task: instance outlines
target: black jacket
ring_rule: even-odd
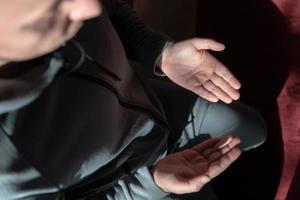
[[[17,97],[22,103],[22,97],[29,93],[33,95],[32,99],[7,112],[3,113],[1,117],[0,142],[0,199],[31,199],[35,200],[56,199],[88,199],[97,194],[97,199],[105,198],[116,199],[146,199],[148,193],[152,193],[154,199],[166,195],[154,184],[148,168],[167,153],[167,140],[169,133],[166,120],[162,109],[154,94],[137,78],[128,63],[127,57],[142,62],[145,66],[153,67],[169,39],[154,32],[145,25],[123,1],[112,0],[103,2],[106,8],[100,17],[86,22],[83,28],[73,41],[68,42],[66,46],[47,56],[57,59],[56,65],[60,64],[61,69],[58,73],[54,72],[47,75],[46,82],[47,87],[38,87],[39,82],[34,82],[30,79],[26,80],[31,87]],[[49,62],[48,69],[53,68],[53,63]],[[8,101],[12,101],[17,96],[12,96]],[[39,76],[45,76],[42,72]]]

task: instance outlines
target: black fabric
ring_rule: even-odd
[[[191,92],[181,87],[170,81],[164,80],[160,80],[150,79],[146,81],[146,85],[152,88],[155,93],[158,97],[162,105],[166,115],[168,122],[169,128],[171,132],[168,142],[169,150],[168,152],[170,153],[176,150],[178,146],[178,141],[181,135],[184,128],[189,122],[188,117],[193,106],[198,97],[198,96]]]
[[[9,188],[15,188],[4,193],[0,192],[0,200],[4,195],[6,199],[43,199],[47,193],[53,192],[52,199],[59,198],[77,198],[79,194],[86,194],[90,192],[106,190],[108,184],[110,189],[122,175],[134,174],[137,169],[151,165],[166,151],[168,130],[165,124],[165,117],[158,107],[153,104],[128,63],[123,45],[117,34],[125,40],[137,44],[130,35],[139,29],[127,29],[125,25],[120,33],[116,33],[105,9],[102,15],[85,23],[83,27],[75,38],[81,48],[71,43],[67,43],[63,50],[59,50],[66,62],[65,71],[53,81],[34,102],[13,113],[8,114],[2,125],[10,128],[4,134],[10,138],[15,149],[11,158],[7,158],[11,163],[20,162],[21,158],[25,158],[28,170],[20,172],[5,162],[3,168],[0,164],[1,175],[7,175],[8,179],[0,179],[0,186],[5,185]],[[144,56],[139,59],[146,63],[154,63],[156,58],[161,54],[161,44],[167,42],[165,38],[158,35],[151,31],[147,36],[147,41],[160,40],[146,51],[148,45],[140,43],[135,46],[146,46],[138,49],[145,52]],[[122,18],[120,12],[124,12],[131,20],[137,19],[133,13],[125,10],[115,11],[120,24],[129,23],[126,18]],[[23,186],[31,182],[31,179],[39,180],[44,183],[31,188]],[[10,179],[14,171],[30,180]],[[79,70],[75,66],[81,62],[82,48],[86,54]],[[134,48],[125,47],[127,52],[135,53]],[[109,70],[116,78],[103,69]],[[122,6],[124,2],[117,2],[121,4],[115,8]],[[146,32],[151,30],[140,27]],[[61,196],[64,191],[67,196]],[[30,170],[35,173],[30,174]]]
[[[172,39],[166,36],[154,31],[150,27],[146,26],[142,19],[138,18],[135,13],[130,7],[127,3],[121,0],[112,0],[106,4],[113,7],[108,9],[111,10],[111,20],[125,48],[127,55],[130,59],[141,62],[145,66],[149,67],[153,67],[158,57],[161,53],[167,41],[172,41]]]

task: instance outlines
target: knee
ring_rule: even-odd
[[[239,118],[238,133],[242,141],[241,146],[241,148],[245,151],[255,148],[263,144],[265,141],[267,137],[267,127],[263,118],[257,111],[250,107],[244,104],[240,103],[234,103],[232,106],[234,110],[234,111],[238,113],[236,114]]]
[[[194,131],[198,134],[202,134],[207,133],[212,137],[222,137],[226,135],[231,135],[236,136],[241,138],[241,143],[240,147],[245,151],[259,146],[265,142],[267,136],[267,132],[266,125],[261,115],[256,111],[248,106],[244,104],[239,102],[235,102],[231,104],[217,103],[213,103],[200,99],[199,98],[193,109],[194,114],[196,122],[197,122],[195,127],[200,127],[198,131]]]

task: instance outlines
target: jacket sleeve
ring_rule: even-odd
[[[168,195],[170,194],[163,191],[156,185],[148,168],[144,167],[139,169],[136,173],[132,175],[126,176],[117,182],[117,184],[106,194],[106,198],[109,200],[141,200],[150,199],[157,200],[162,199]]]
[[[126,53],[128,57],[133,60],[137,61],[144,65],[149,67],[153,67],[163,51],[172,41],[170,38],[159,33],[154,31],[143,22],[130,7],[127,3],[122,0],[111,0],[110,18],[125,48]]]

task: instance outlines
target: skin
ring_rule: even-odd
[[[241,84],[233,74],[226,67],[206,50],[218,51],[222,51],[225,49],[225,45],[210,39],[194,38],[182,42],[176,43],[171,46],[164,51],[162,58],[161,70],[174,82],[183,87],[197,94],[203,98],[213,102],[216,102],[220,100],[226,103],[230,103],[235,100],[239,100],[240,96],[239,90],[241,86]]]
[[[152,171],[153,177],[156,183],[163,191],[171,193],[180,194],[191,193],[200,191],[202,187],[226,169],[241,155],[241,150],[236,146],[241,142],[239,138],[229,136],[222,138],[211,138],[191,148],[170,155],[161,160],[153,167]]]
[[[102,10],[101,4],[96,0],[0,0],[0,66],[4,65],[10,62],[23,61],[35,58],[51,52],[60,46],[76,34],[84,21],[100,15]],[[229,103],[239,98],[239,94],[238,89],[242,86],[239,82],[228,69],[206,50],[221,51],[225,49],[224,45],[208,39],[195,38],[188,40],[176,43],[166,49],[162,54],[161,67],[162,71],[173,81],[179,85],[194,92],[207,100],[215,102],[220,100]],[[240,149],[236,146],[240,143],[240,139],[229,136],[224,138],[216,138],[210,139],[194,147],[168,156],[158,162],[151,170],[154,179],[157,185],[164,191],[180,194],[198,191],[208,182],[222,172],[240,156]]]
[[[101,12],[101,6],[97,0],[44,0],[40,1],[34,0],[0,0],[0,31],[1,35],[0,40],[0,64],[16,61],[23,61],[38,57],[54,50],[77,33],[81,26],[83,21],[98,16]]]

